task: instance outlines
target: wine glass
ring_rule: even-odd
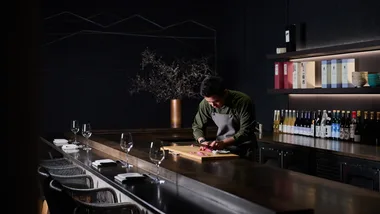
[[[83,138],[84,136],[86,139],[86,146],[82,149],[87,151],[91,150],[91,147],[89,147],[89,140],[88,140],[92,134],[91,126],[88,122],[87,124],[83,124],[82,131]]]
[[[77,144],[80,142],[77,142],[77,134],[79,131],[79,122],[76,120],[72,120],[71,123],[71,130],[74,134],[74,141],[71,143],[75,144]]]
[[[126,163],[121,167],[126,168],[132,167],[132,165],[128,163],[128,154],[131,149],[132,149],[133,145],[133,141],[131,133],[127,132],[129,133],[121,133],[120,144],[121,149],[126,152]]]
[[[157,167],[156,177],[155,181],[156,183],[160,183],[164,182],[160,180],[158,176],[159,176],[159,166],[164,159],[165,157],[165,151],[163,147],[163,145],[161,141],[152,141],[150,145],[149,157],[150,159]]]

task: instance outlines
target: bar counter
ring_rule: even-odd
[[[143,207],[144,207],[144,214],[152,213],[156,214],[173,213],[224,213],[233,213],[219,204],[207,199],[203,199],[193,192],[169,182],[162,184],[154,184],[149,177],[142,182],[122,183],[114,181],[114,176],[121,173],[125,173],[126,169],[121,167],[119,162],[117,167],[98,169],[91,166],[91,163],[96,160],[103,159],[116,159],[112,156],[94,148],[87,152],[81,149],[77,152],[73,153],[68,153],[62,150],[59,146],[55,146],[51,141],[55,138],[62,138],[55,135],[56,137],[45,136],[41,138],[43,142],[72,161],[76,164],[98,177],[111,186],[124,194]],[[128,172],[137,172],[143,174],[148,172],[136,167],[132,167]],[[266,209],[259,209],[260,212]],[[121,196],[118,195],[120,201]]]
[[[202,163],[173,155],[168,155],[162,163],[160,174],[163,178],[179,186],[197,193],[206,198],[217,201],[236,213],[245,213],[241,209],[251,206],[258,205],[276,213],[285,213],[297,210],[307,211],[312,209],[315,213],[322,214],[350,213],[373,214],[380,210],[380,193],[333,181],[328,180],[291,171],[263,165],[242,159],[224,160],[211,161]],[[154,165],[150,162],[148,154],[148,145],[154,136],[146,133],[133,133],[134,141],[134,146],[130,153],[129,162],[145,170],[154,172]],[[118,142],[120,132],[103,133],[94,134],[90,141],[91,146],[108,154],[117,159],[125,159],[125,153],[120,150]],[[194,142],[181,142],[181,144],[189,144]],[[66,138],[71,138],[71,134],[67,134]],[[167,141],[167,145],[176,144]]]
[[[285,134],[265,133],[257,136],[259,142],[273,143],[278,143],[288,145],[307,147],[332,152],[336,154],[346,156],[359,158],[369,160],[376,161],[380,161],[380,148],[379,146],[356,143],[345,141],[340,141],[328,139],[315,138],[295,135]]]

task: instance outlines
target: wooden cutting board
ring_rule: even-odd
[[[199,151],[200,147],[196,146],[193,147],[189,145],[186,145],[182,146],[164,146],[164,149],[167,150],[171,151],[171,152],[179,155],[182,157],[191,159],[199,161],[211,160],[228,159],[235,158],[239,158],[239,156],[235,154],[230,153],[228,154],[214,154],[211,152],[203,151]],[[201,152],[203,154],[201,154],[197,152]]]

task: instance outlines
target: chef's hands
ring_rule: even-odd
[[[210,147],[214,150],[220,150],[225,148],[226,146],[226,144],[222,141],[216,141],[218,140],[214,141],[210,143]]]
[[[201,144],[200,142],[201,148],[202,151],[207,149],[214,150],[220,150],[225,148],[227,144],[222,141],[214,140],[216,141],[203,141]],[[204,140],[204,138],[200,138],[199,141]]]

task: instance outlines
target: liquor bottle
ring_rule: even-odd
[[[291,127],[291,133],[294,134],[294,126],[296,118],[296,111],[294,110],[292,110],[291,125],[290,123]]]
[[[288,126],[289,114],[287,108],[285,111],[285,116],[283,126],[283,131],[284,133],[288,133]]]
[[[293,110],[289,110],[289,114],[288,125],[288,130],[289,134],[294,134],[294,130],[293,115]]]
[[[296,51],[296,25],[294,24],[290,24],[285,27],[285,38],[286,50],[287,52],[291,52]]]
[[[341,119],[340,110],[337,110],[336,115],[336,127],[335,125],[336,131],[335,136],[335,140],[339,140],[340,138],[340,127]]]
[[[274,134],[276,131],[276,124],[275,126],[276,112],[278,110],[274,110],[273,117],[273,127],[272,127]]]
[[[380,112],[377,112],[376,115],[376,132],[374,133],[378,134],[376,136],[376,146],[379,146],[380,144]]]
[[[305,128],[304,133],[305,131],[305,136],[310,136],[311,121],[310,116],[310,111],[306,111],[305,114],[306,114],[305,121]]]
[[[318,112],[316,122],[316,128],[315,126],[316,131],[315,129],[316,137],[320,138],[318,137],[320,137],[320,132],[321,120],[322,116],[321,114],[321,110],[318,110]]]
[[[370,140],[369,136],[368,135],[370,134],[369,127],[370,129],[369,124],[369,122],[368,111],[364,111],[364,115],[362,128],[362,132],[361,139],[363,143],[368,144]]]
[[[339,138],[340,140],[344,140],[345,129],[343,128],[345,128],[346,118],[345,119],[346,115],[345,117],[346,114],[344,110],[342,110],[341,118]]]
[[[350,116],[351,118],[350,111],[346,111],[345,125],[344,128],[344,140],[349,140],[350,134],[350,127],[351,121]]]
[[[356,111],[352,111],[351,117],[350,130],[350,141],[354,141],[354,137],[357,124],[356,119],[357,115]]]
[[[374,111],[371,111],[370,114],[370,119],[369,124],[370,128],[369,129],[370,143],[371,145],[375,145],[376,143],[376,134],[375,134],[377,130],[374,128],[376,128],[376,124]]]
[[[325,126],[325,137],[329,139],[332,138],[332,125],[331,120],[332,114],[331,116],[331,111],[329,110],[327,114]]]
[[[278,118],[278,111],[280,110],[274,110],[273,126],[273,131],[274,133],[278,133],[278,121],[279,123]]]
[[[280,114],[279,129],[279,133],[283,133],[283,129],[284,117],[284,111],[285,110],[281,109]]]
[[[300,121],[300,116],[299,111],[296,111],[296,119],[294,125],[294,134],[297,135],[299,134],[299,129],[300,129],[299,125]]]
[[[320,136],[321,138],[325,138],[326,136],[326,130],[325,125],[326,127],[326,122],[327,116],[328,118],[327,111],[325,110],[323,110],[321,122],[320,131]]]
[[[304,135],[305,131],[304,133],[305,117],[305,115],[304,117],[305,113],[304,111],[301,111],[300,127],[300,135]]]
[[[362,136],[361,131],[361,112],[358,110],[357,112],[356,125],[354,136],[354,142],[358,143],[359,142],[361,141],[361,134]]]
[[[311,136],[314,137],[316,136],[315,129],[316,117],[316,113],[314,110],[312,114],[311,130]]]
[[[334,110],[332,111],[331,126],[331,137],[332,139],[336,139],[337,128],[336,127],[337,125],[336,120],[337,122],[336,115],[336,110]]]

